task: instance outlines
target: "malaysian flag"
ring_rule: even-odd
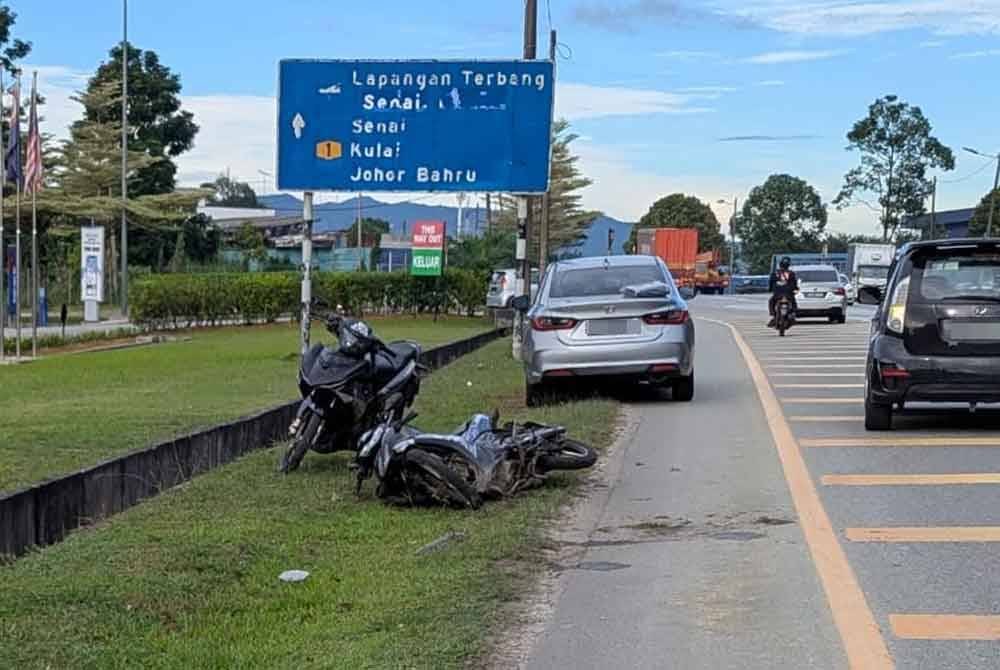
[[[20,145],[20,83],[16,82],[9,91],[12,96],[12,102],[9,115],[10,138],[5,159],[5,172],[7,181],[22,184],[22,171]]]
[[[37,97],[35,85],[33,83],[30,104],[29,121],[24,178],[25,192],[36,193],[43,187],[43,174],[42,151],[37,112]]]

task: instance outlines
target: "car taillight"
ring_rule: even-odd
[[[834,290],[834,294],[840,296],[845,296],[846,292],[845,288],[841,287]]]
[[[881,368],[880,372],[883,379],[900,379],[907,378],[911,375],[908,371],[893,364],[887,364],[883,363],[880,367]]]
[[[502,275],[499,280],[499,285],[501,289],[505,289],[507,284],[507,279],[506,275]]]
[[[673,310],[669,311],[651,314],[648,314],[643,317],[643,321],[648,325],[680,325],[686,323],[689,318],[689,313],[685,310]]]
[[[573,319],[556,317],[537,317],[532,320],[532,326],[535,331],[544,331],[563,330],[570,329],[576,326],[577,321]]]
[[[888,314],[886,323],[889,330],[898,334],[902,335],[904,331],[906,312],[906,305],[908,298],[910,279],[911,278],[907,277],[899,282],[893,292],[892,298],[889,304]]]

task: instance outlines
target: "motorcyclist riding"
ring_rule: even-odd
[[[775,327],[775,307],[779,298],[786,297],[790,300],[793,312],[797,309],[795,294],[798,289],[798,282],[796,274],[790,269],[791,259],[785,255],[780,261],[778,269],[771,274],[769,282],[769,290],[772,294],[769,303],[769,312],[770,316],[769,327]]]

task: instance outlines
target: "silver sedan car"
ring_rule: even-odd
[[[694,393],[694,327],[685,301],[693,296],[693,292],[677,288],[665,264],[657,257],[636,255],[576,259],[555,263],[547,270],[534,303],[529,309],[525,297],[515,301],[515,306],[527,312],[522,351],[526,377],[526,397],[529,405],[536,404],[548,385],[580,378],[603,378],[634,381],[672,388],[674,400],[691,401]]]

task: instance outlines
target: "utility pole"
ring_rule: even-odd
[[[518,232],[515,257],[520,267],[520,272],[517,278],[516,291],[518,295],[530,296],[530,262],[527,255],[527,244],[530,237],[531,215],[531,199],[525,196],[517,197],[518,219]],[[525,0],[523,55],[524,60],[535,60],[537,51],[537,0]],[[514,318],[513,339],[513,354],[515,358],[520,358],[524,324],[524,314],[518,311]]]
[[[358,192],[357,199],[357,231],[358,261],[358,270],[360,271],[362,267],[363,240],[362,231],[362,194]]]
[[[931,208],[930,230],[929,237],[931,240],[935,239],[936,215],[936,203],[937,181],[936,175],[933,179],[932,191]]]
[[[487,192],[486,195],[486,217],[487,229],[488,233],[492,233],[492,220],[491,193]]]
[[[1000,153],[993,155],[984,153],[972,148],[966,147],[962,147],[966,152],[996,161],[997,165],[993,188],[990,199],[990,207],[988,217],[987,226],[984,237],[988,238],[992,236],[992,229],[994,217],[994,213],[997,206],[997,190],[1000,189]]]
[[[121,160],[121,182],[122,200],[121,223],[121,306],[123,317],[127,317],[129,308],[128,301],[128,251],[127,228],[127,160],[128,118],[128,39],[127,32],[128,0],[123,0],[123,30],[122,53],[122,137]]]
[[[731,295],[735,294],[735,283],[733,279],[736,273],[736,221],[738,206],[738,197],[734,197],[733,208],[733,213],[730,222],[731,250],[730,263],[730,279],[729,286]]]

